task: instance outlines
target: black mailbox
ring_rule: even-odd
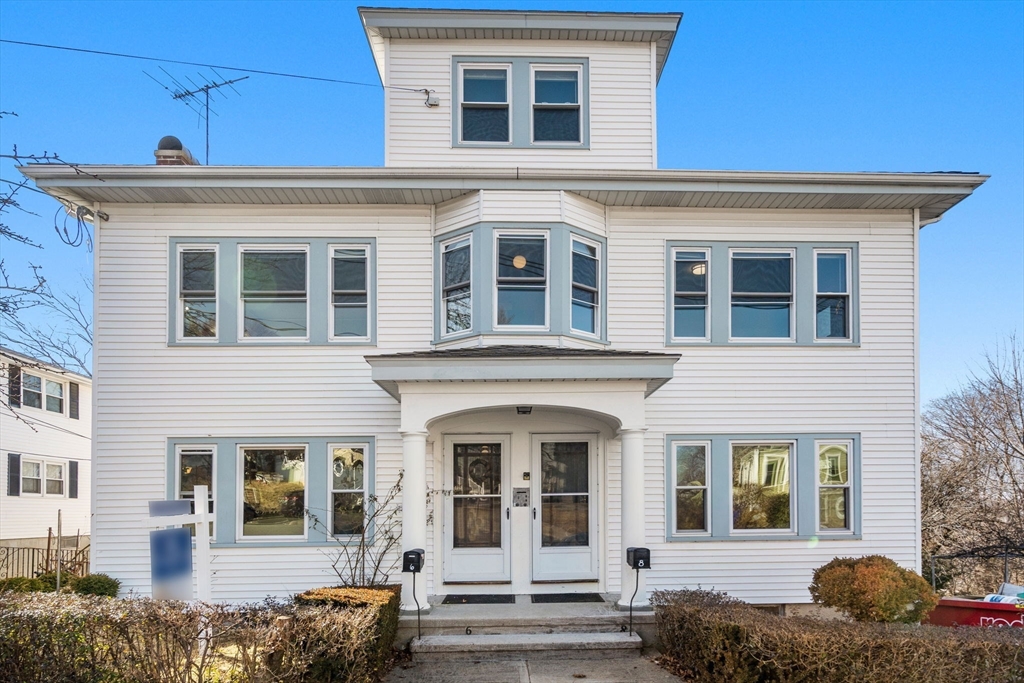
[[[627,550],[627,564],[634,569],[649,569],[651,560],[650,555],[650,549],[641,547],[629,547]]]
[[[420,573],[422,570],[424,553],[424,549],[412,549],[414,550],[405,551],[403,555],[403,559],[402,572]]]

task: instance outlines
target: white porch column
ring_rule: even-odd
[[[402,552],[418,548],[426,549],[427,544],[426,473],[426,431],[402,431],[404,476],[402,494]],[[413,598],[413,575],[409,573],[402,573],[402,584],[401,610],[415,612],[417,608],[416,602]],[[427,572],[423,571],[416,578],[416,595],[421,611],[429,608],[426,586]]]
[[[622,608],[628,608],[635,589],[637,591],[632,607],[648,607],[650,603],[645,587],[645,570],[641,570],[637,580],[638,573],[626,564],[626,547],[645,547],[644,508],[644,436],[646,428],[620,429],[621,451],[621,563],[622,570],[621,595],[618,605]]]

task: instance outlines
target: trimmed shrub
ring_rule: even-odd
[[[0,593],[5,591],[22,592],[38,592],[44,590],[44,584],[36,578],[20,577],[11,577],[11,578],[0,580]]]
[[[903,568],[887,557],[875,555],[859,558],[837,558],[815,570],[809,590],[814,602],[834,609],[858,621],[918,623],[938,604],[938,597],[922,577]]]
[[[83,595],[91,595],[113,597],[117,596],[120,586],[120,581],[100,572],[99,574],[88,574],[76,580],[73,587],[74,592]]]
[[[43,586],[41,590],[47,592],[56,592],[57,576],[55,572],[38,574],[36,578]],[[78,577],[62,571],[61,578],[61,591],[69,591],[73,589]]]
[[[722,594],[703,591],[655,592],[654,597],[657,627],[668,665],[686,678],[700,683],[876,683],[884,680],[905,683],[1009,683],[1024,680],[1024,631],[1019,629],[953,628],[898,624],[862,623],[774,615]]]

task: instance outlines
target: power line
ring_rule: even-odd
[[[382,88],[412,92],[424,92],[424,89],[407,88],[323,77],[253,69],[169,59],[81,48],[4,39],[0,39],[0,43],[66,51],[130,59],[203,67],[213,69],[222,69],[255,74],[299,79],[367,87]]]

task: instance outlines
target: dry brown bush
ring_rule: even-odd
[[[653,594],[660,639],[673,669],[700,683],[875,683],[894,680],[903,683],[1008,683],[1024,681],[1024,631],[1016,629],[949,628],[927,626],[830,621],[773,615],[721,594],[702,591],[666,591]]]

